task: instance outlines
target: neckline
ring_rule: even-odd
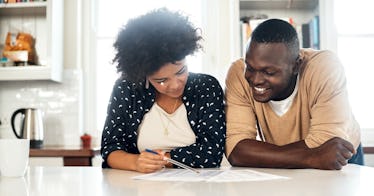
[[[177,112],[179,109],[183,104],[179,105],[181,106],[176,107],[173,113],[170,113],[166,112],[163,108],[162,109],[156,101],[155,103],[156,109],[165,116],[167,117],[171,117],[175,116]]]

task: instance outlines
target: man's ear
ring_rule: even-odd
[[[295,61],[295,64],[293,68],[293,74],[296,75],[299,73],[302,62],[302,59],[300,58],[300,54]]]

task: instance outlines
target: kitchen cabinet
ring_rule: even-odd
[[[23,32],[30,33],[35,39],[35,46],[38,59],[38,65],[16,66],[0,67],[0,81],[19,81],[42,80],[61,82],[62,78],[63,62],[63,28],[64,0],[48,0],[46,1],[40,1],[0,4],[0,50],[2,51],[4,47],[6,35],[9,32]]]

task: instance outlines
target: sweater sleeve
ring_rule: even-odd
[[[114,151],[118,150],[122,150],[128,152],[131,147],[135,145],[135,140],[131,139],[136,137],[132,131],[129,128],[128,122],[130,121],[127,119],[133,117],[131,113],[125,112],[131,106],[129,98],[130,97],[129,93],[130,93],[128,86],[124,85],[122,81],[118,80],[115,84],[113,88],[109,103],[107,109],[107,114],[105,123],[104,128],[102,134],[101,149],[101,153],[103,160],[102,167],[109,167],[107,163],[107,159],[109,154]]]
[[[256,139],[257,132],[256,125],[256,120],[253,107],[253,103],[251,101],[249,89],[249,85],[244,76],[244,64],[243,60],[239,60],[234,62],[230,68],[227,75],[226,80],[225,96],[226,98],[226,115],[227,127],[226,150],[226,155],[228,158],[237,143],[244,139]]]
[[[188,113],[190,124],[196,136],[196,142],[188,146],[174,149],[170,152],[172,159],[179,161],[193,167],[204,168],[219,167],[224,153],[225,137],[226,130],[224,106],[223,93],[222,89],[217,80],[210,76],[205,75],[206,77],[199,78],[196,84],[197,86],[190,86],[185,88],[191,88],[188,96],[193,98],[185,103]]]
[[[309,103],[311,110],[311,116],[309,133],[305,139],[306,144],[311,148],[319,146],[328,140],[334,137],[339,137],[351,142],[356,149],[360,142],[360,129],[358,124],[355,120],[349,104],[348,95],[345,76],[344,69],[337,57],[330,52],[323,52],[311,60],[308,73],[305,78],[305,79],[310,81],[309,91],[310,95]]]

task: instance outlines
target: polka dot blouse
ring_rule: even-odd
[[[171,158],[196,168],[202,168],[219,167],[224,153],[225,139],[226,130],[223,93],[222,88],[214,77],[204,74],[189,73],[189,75],[183,95],[182,99],[187,111],[187,117],[190,125],[196,136],[196,142],[188,146],[176,148],[170,151]],[[147,90],[142,83],[136,84],[125,80],[119,79],[115,83],[108,107],[106,121],[102,135],[101,152],[103,159],[102,167],[105,168],[109,167],[107,163],[108,156],[112,151],[121,150],[134,154],[139,153],[137,146],[137,130],[144,116],[150,109],[155,102],[155,90],[151,84]]]

